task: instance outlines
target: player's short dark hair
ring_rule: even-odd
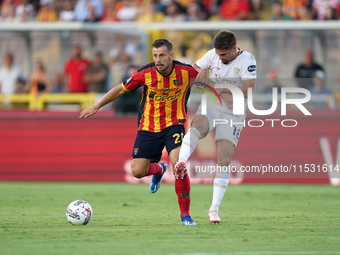
[[[222,30],[216,35],[213,41],[213,45],[215,49],[222,50],[228,50],[232,49],[233,46],[235,46],[237,41],[236,34],[230,31],[226,30]]]
[[[173,49],[173,45],[172,44],[169,40],[165,39],[157,39],[159,40],[155,40],[152,44],[152,48],[159,48],[163,46],[166,46],[169,53],[171,53]]]

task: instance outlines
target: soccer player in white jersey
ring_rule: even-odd
[[[207,97],[206,115],[202,115],[202,110],[200,105],[188,131],[185,136],[180,150],[179,159],[175,167],[176,175],[179,179],[186,170],[186,163],[197,145],[198,139],[203,138],[212,130],[216,130],[215,139],[215,143],[217,150],[217,164],[222,167],[228,167],[236,147],[243,125],[245,115],[233,115],[232,110],[232,106],[233,100],[231,91],[228,88],[216,89],[222,101],[222,105],[216,105],[211,97]],[[209,51],[192,66],[199,72],[196,80],[204,81],[210,84],[227,84],[236,86],[242,90],[246,102],[248,96],[247,93],[248,88],[254,89],[256,77],[256,61],[252,54],[237,47],[236,44],[237,39],[235,33],[225,30],[221,30],[215,37],[213,43],[214,48]],[[212,205],[209,210],[209,221],[213,223],[220,223],[219,207],[222,200],[231,175],[229,171],[225,172],[221,171],[216,173],[214,180]],[[214,119],[228,119],[228,124],[214,125]],[[229,125],[231,121],[238,124]],[[206,73],[209,69],[209,75]]]

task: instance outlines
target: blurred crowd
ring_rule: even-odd
[[[233,20],[330,20],[337,19],[340,15],[340,0],[0,0],[1,5],[0,18],[1,22],[18,21],[24,22],[29,21],[49,22],[58,21],[104,22],[107,21],[125,21],[154,22],[199,21],[206,20],[210,21]]]
[[[35,94],[44,93],[60,93],[64,92],[77,93],[95,92],[100,93],[104,93],[111,89],[110,84],[117,85],[126,79],[127,72],[131,76],[132,74],[129,68],[133,65],[130,56],[125,52],[118,54],[111,52],[111,59],[110,65],[106,64],[104,60],[102,51],[99,49],[93,49],[93,57],[91,60],[83,57],[83,50],[81,46],[77,45],[72,48],[72,56],[67,60],[61,73],[57,73],[52,74],[46,70],[44,62],[40,59],[35,59],[33,63],[33,70],[29,77],[25,76],[21,66],[17,65],[14,60],[15,56],[12,52],[7,52],[4,57],[3,64],[0,69],[0,94],[7,95],[19,93],[31,93]],[[116,74],[110,77],[110,72]]]
[[[117,48],[113,48],[110,53],[110,63],[105,63],[103,52],[99,49],[94,49],[92,53],[92,58],[88,59],[83,56],[83,48],[79,45],[75,45],[72,50],[72,55],[64,64],[63,70],[61,72],[46,70],[46,66],[43,60],[38,58],[34,59],[32,67],[32,72],[27,76],[20,65],[16,64],[15,59],[15,54],[12,52],[6,52],[0,68],[0,95],[11,95],[16,94],[29,93],[37,96],[43,93],[85,93],[89,92],[104,93],[129,78],[137,68],[133,63],[131,54],[135,54],[135,50],[129,44],[125,44],[123,49]],[[141,90],[136,93],[128,92],[115,104],[125,104],[119,110],[123,112],[137,112],[141,94]]]

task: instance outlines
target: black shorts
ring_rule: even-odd
[[[184,126],[182,125],[175,125],[167,128],[159,132],[138,131],[137,135],[135,140],[134,147],[132,154],[132,158],[143,158],[150,159],[152,163],[156,163],[160,161],[164,147],[165,145],[167,150],[168,154],[174,149],[181,145],[185,131]]]

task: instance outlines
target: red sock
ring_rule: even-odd
[[[188,175],[186,174],[184,178],[182,179],[175,179],[175,190],[178,197],[178,201],[181,214],[180,216],[189,215],[190,203],[191,200],[190,195],[190,189],[191,191],[190,184],[190,180]]]
[[[146,175],[146,176],[150,175],[154,175],[158,176],[162,174],[163,172],[163,168],[157,163],[150,163],[149,167],[148,172]]]

